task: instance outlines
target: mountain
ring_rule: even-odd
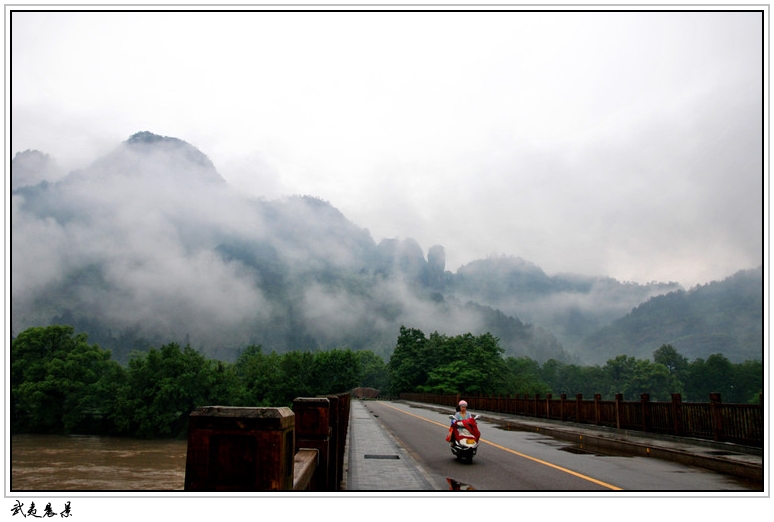
[[[445,289],[462,299],[475,301],[498,309],[507,314],[540,326],[549,331],[559,339],[567,351],[576,354],[584,348],[583,341],[588,336],[626,314],[639,304],[654,296],[681,289],[678,283],[651,283],[643,285],[634,283],[623,283],[611,278],[565,274],[549,276],[535,265],[518,257],[500,256],[472,262],[460,268]]]
[[[688,291],[680,290],[652,298],[638,306],[625,316],[585,338],[580,356],[586,361],[601,363],[622,353],[621,347],[627,347],[626,353],[637,358],[651,359],[654,351],[664,344],[670,344],[681,354],[691,360],[698,358],[704,359],[713,354],[722,353],[733,362],[743,362],[747,360],[763,360],[763,269],[741,271],[724,280],[698,286]]]
[[[713,298],[714,285],[686,292],[676,283],[627,284],[611,278],[564,274],[549,276],[537,266],[517,257],[493,257],[468,263],[453,274],[445,269],[445,248],[435,244],[426,251],[412,238],[389,238],[376,243],[367,230],[356,225],[330,203],[311,196],[294,196],[271,201],[239,194],[222,178],[206,154],[182,140],[140,131],[85,168],[61,175],[47,156],[35,150],[17,154],[12,162],[11,323],[14,335],[28,327],[56,323],[70,324],[125,363],[131,352],[173,341],[187,343],[213,357],[232,361],[247,344],[261,344],[265,351],[324,350],[339,347],[371,350],[387,359],[392,352],[401,326],[449,335],[493,333],[509,356],[527,356],[540,362],[550,359],[579,363],[595,363],[620,354],[652,354],[660,339],[699,354],[710,338],[716,351],[748,354],[761,335],[762,312],[746,299]],[[657,311],[678,299],[692,303],[682,315]],[[695,333],[677,320],[716,325],[712,333]],[[746,327],[744,342],[731,342],[722,332],[735,337]],[[629,315],[651,326],[626,326]],[[660,337],[641,333],[646,329],[674,333]],[[755,292],[754,282],[745,292]]]
[[[116,359],[126,361],[131,350],[173,341],[188,342],[212,356],[232,361],[247,344],[261,344],[266,351],[323,350],[338,347],[370,349],[386,358],[392,351],[401,325],[449,334],[493,332],[509,355],[568,360],[562,346],[549,332],[482,305],[445,297],[442,286],[450,274],[445,271],[443,246],[433,245],[426,257],[415,239],[386,239],[377,244],[366,230],[355,225],[329,203],[310,196],[296,196],[274,201],[243,197],[222,179],[206,155],[181,140],[143,132],[133,135],[105,157],[56,181],[22,185],[13,191],[12,250],[12,329],[15,334],[30,326],[64,321],[89,334],[91,341],[112,350]],[[12,172],[24,166],[14,161]]]
[[[14,190],[26,186],[34,185],[46,180],[51,180],[61,176],[59,170],[55,163],[50,156],[39,151],[33,150],[26,150],[15,155],[12,161],[13,166],[11,180],[11,188]]]

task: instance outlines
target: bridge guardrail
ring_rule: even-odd
[[[528,416],[536,418],[580,423],[614,428],[711,440],[762,448],[764,440],[763,397],[760,393],[760,404],[723,404],[719,393],[711,393],[708,403],[683,402],[680,394],[673,394],[669,402],[651,402],[649,394],[642,394],[639,401],[624,401],[621,394],[616,394],[614,401],[603,401],[598,393],[590,401],[578,393],[572,400],[562,393],[559,399],[554,399],[550,393],[543,397],[538,394],[509,397],[497,396],[465,396],[469,409]],[[400,393],[401,399],[453,407],[460,401],[461,395],[419,393]]]
[[[340,489],[343,477],[343,467],[349,422],[350,393],[295,399],[292,408],[207,406],[196,409],[190,414],[184,490],[189,491],[334,491]]]

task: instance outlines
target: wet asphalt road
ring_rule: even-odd
[[[751,489],[750,485],[738,479],[704,470],[653,458],[605,455],[586,452],[577,446],[532,432],[510,431],[493,423],[478,421],[483,438],[472,464],[456,461],[445,440],[451,409],[444,413],[398,402],[374,401],[367,404],[368,410],[419,463],[433,482],[448,489],[448,478],[480,491],[556,491],[579,492],[646,491],[743,491]]]

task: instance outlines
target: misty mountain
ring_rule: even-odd
[[[606,277],[594,277],[570,274],[548,276],[537,266],[520,258],[501,256],[474,261],[460,268],[447,286],[447,291],[465,300],[470,300],[494,307],[510,315],[545,328],[557,337],[568,352],[577,353],[583,350],[585,338],[621,317],[646,300],[654,296],[681,289],[678,283],[663,283],[653,282],[645,285],[619,281]]]
[[[448,334],[493,332],[509,355],[528,355],[539,360],[569,358],[551,333],[489,307],[445,296],[442,289],[450,274],[445,271],[444,249],[436,244],[426,255],[414,239],[388,239],[376,244],[367,230],[357,227],[329,203],[310,196],[296,196],[274,201],[243,197],[227,184],[204,154],[181,140],[142,132],[132,136],[103,158],[54,182],[20,183],[12,192],[12,333],[34,326],[63,321],[89,333],[91,341],[113,351],[116,358],[125,361],[131,350],[173,341],[188,342],[212,356],[230,360],[247,344],[262,344],[266,350],[322,350],[338,347],[369,349],[386,357],[392,352],[401,325]],[[14,177],[28,165],[27,154],[15,158],[12,168]]]
[[[50,156],[39,151],[33,150],[26,150],[16,154],[12,161],[13,166],[11,180],[11,186],[12,190],[22,187],[37,184],[44,181],[49,181],[60,177],[61,173],[55,163]]]
[[[550,359],[584,363],[604,362],[607,355],[651,353],[661,344],[649,345],[657,337],[637,336],[634,328],[615,334],[627,314],[641,316],[641,306],[661,307],[657,296],[688,295],[676,283],[626,284],[610,278],[563,274],[550,277],[535,265],[516,257],[492,257],[467,264],[454,273],[446,271],[444,247],[434,244],[426,251],[412,238],[389,238],[376,243],[367,230],[355,225],[330,203],[308,195],[271,200],[247,197],[231,188],[204,153],[182,140],[141,131],[86,167],[61,176],[46,155],[32,150],[17,154],[12,163],[12,334],[31,326],[65,323],[89,334],[90,341],[113,351],[114,358],[125,362],[130,352],[174,341],[188,343],[212,357],[231,361],[247,344],[261,344],[265,351],[324,350],[339,347],[371,350],[386,358],[392,353],[401,325],[447,335],[493,333],[508,356],[527,356],[540,362]],[[736,306],[726,299],[702,310],[697,303],[684,317],[694,321],[718,307]],[[700,346],[704,336],[668,336],[675,348]],[[748,323],[761,331],[761,310],[747,305]],[[749,349],[733,343],[714,343],[717,352]],[[705,322],[724,324],[707,316]],[[710,299],[703,292],[695,300]],[[651,320],[663,320],[653,312]],[[749,343],[758,338],[748,333]]]
[[[747,360],[763,360],[763,270],[759,269],[741,271],[722,281],[697,286],[689,291],[679,290],[652,298],[633,309],[630,313],[584,339],[580,357],[590,362],[603,363],[610,358],[622,353],[621,346],[627,346],[626,354],[649,360],[654,351],[664,344],[671,344],[677,351],[690,360],[698,358],[704,359],[713,354],[722,353],[732,362],[743,362]]]

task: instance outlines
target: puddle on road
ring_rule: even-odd
[[[579,455],[590,455],[600,457],[632,457],[633,455],[622,452],[616,452],[607,450],[603,452],[598,449],[585,448],[583,444],[576,444],[574,445],[566,445],[557,449]]]
[[[592,449],[582,443],[574,443],[557,439],[545,434],[537,434],[531,429],[524,429],[509,423],[497,425],[497,428],[507,431],[517,431],[529,434],[534,434],[534,437],[528,437],[528,439],[544,444],[552,446],[559,450],[580,455],[587,455],[601,457],[632,457],[635,455],[621,451],[616,451],[608,448],[603,451],[597,448]]]

